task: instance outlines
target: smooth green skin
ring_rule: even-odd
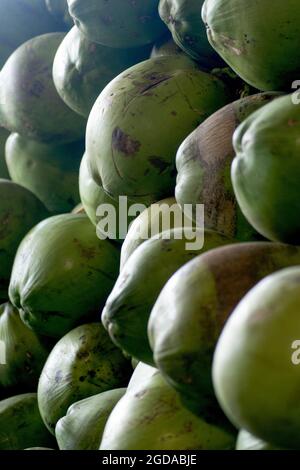
[[[121,249],[120,270],[121,271],[130,256],[143,242],[165,230],[183,226],[183,221],[187,225],[187,218],[183,219],[183,215],[179,207],[176,203],[175,198],[168,198],[157,202],[146,209],[131,223],[130,227]],[[178,213],[181,217],[174,217],[165,218],[169,213],[170,208],[174,209],[176,216]],[[166,221],[167,226],[163,225],[164,220]],[[191,221],[189,225],[193,225]]]
[[[150,378],[157,373],[157,369],[147,364],[139,361],[134,370],[127,387],[127,390],[138,390],[143,382],[145,381],[149,381]]]
[[[300,248],[268,242],[252,242],[250,243],[240,243],[214,249],[197,257],[178,270],[163,288],[152,310],[148,325],[148,335],[155,362],[168,382],[179,392],[186,406],[194,413],[204,416],[211,411],[215,414],[213,419],[222,421],[223,415],[219,415],[211,378],[211,369],[214,350],[220,334],[227,319],[243,296],[260,280],[271,273],[288,266],[300,265]],[[252,396],[252,389],[249,388],[247,393]]]
[[[49,12],[60,21],[63,20],[63,21],[68,27],[72,27],[74,23],[72,18],[70,14],[69,13],[67,0],[45,0],[46,6]]]
[[[236,448],[235,450],[241,451],[245,450],[246,451],[271,450],[285,450],[285,449],[277,447],[272,444],[270,444],[258,438],[247,431],[245,430],[241,430],[238,435],[237,441],[236,444]]]
[[[55,434],[58,444],[60,450],[98,450],[101,443],[102,436],[106,422],[113,409],[125,393],[126,388],[118,388],[120,389],[111,390],[98,394],[82,400],[72,405],[68,410],[67,414],[57,422],[55,429]]]
[[[9,295],[12,303],[21,310],[21,319],[36,332],[48,336],[60,338],[74,327],[96,316],[103,305],[114,284],[118,274],[119,260],[119,248],[107,240],[99,240],[96,235],[94,226],[90,222],[87,216],[83,214],[66,214],[51,217],[36,226],[22,241],[17,252],[12,272],[9,290]]]
[[[53,69],[53,77],[56,88],[60,96],[69,107],[79,114],[87,118],[96,100],[101,92],[109,82],[126,69],[143,60],[148,59],[150,51],[149,47],[126,49],[112,49],[90,41],[84,36],[75,25],[65,37],[58,49],[54,60]]]
[[[278,241],[295,244],[300,244],[300,224],[298,215],[300,210],[299,191],[300,166],[299,153],[300,107],[292,102],[292,96],[288,95],[277,99],[252,115],[239,126],[234,135],[234,147],[237,155],[232,164],[231,174],[234,191],[243,214],[257,231],[270,240]]]
[[[126,217],[126,214],[119,213],[119,202],[108,195],[104,190],[101,185],[98,185],[93,178],[90,170],[87,155],[85,154],[80,165],[79,180],[79,187],[80,195],[84,210],[94,225],[97,226],[97,234],[99,229],[100,233],[102,228],[98,225],[102,218],[97,212],[98,207],[104,204],[108,204],[115,208],[117,218],[116,227],[116,238],[114,238],[114,234],[112,234],[113,239],[118,243],[122,243],[123,239],[119,231],[119,215],[123,217],[127,218],[127,226],[129,227],[130,223],[134,220],[133,216]],[[129,200],[128,200],[128,207],[133,203]]]
[[[298,393],[300,384],[300,369],[293,361],[295,352],[298,360],[299,346],[293,347],[294,341],[299,339],[297,333],[300,327],[299,311],[300,293],[300,267],[291,268],[282,270],[264,279],[249,292],[234,310],[222,333],[215,352],[213,364],[213,383],[219,402],[231,421],[260,438],[277,446],[295,449],[300,449],[300,427]]]
[[[295,0],[287,0],[284,4],[284,8],[281,0],[273,0],[271,10],[269,0],[254,1],[234,0],[205,0],[202,13],[203,19],[207,26],[207,33],[210,43],[231,68],[248,83],[260,90],[268,91],[290,89],[292,82],[299,78],[300,66],[300,54],[298,44],[300,32],[299,2]]]
[[[52,17],[47,10],[45,4],[45,0],[1,0],[0,5],[0,69],[14,50],[25,42],[35,36],[54,31],[63,31],[65,27],[62,22]]]
[[[84,136],[86,121],[71,110],[60,98],[53,83],[52,68],[54,57],[57,49],[64,37],[64,33],[51,33],[35,37],[20,46],[9,58],[2,69],[0,75],[0,124],[12,132],[16,132],[28,138],[48,143],[60,144],[81,139]]]
[[[10,179],[9,175],[8,170],[5,159],[5,145],[6,141],[10,134],[5,128],[1,127],[0,128],[0,178]]]
[[[179,148],[176,157],[176,165],[178,173],[175,194],[178,203],[182,208],[186,204],[192,204],[195,208],[197,204],[204,204],[206,227],[213,229],[241,241],[248,241],[258,239],[259,235],[247,221],[243,215],[237,203],[231,183],[230,172],[231,164],[235,154],[232,143],[232,139],[235,129],[251,114],[280,95],[269,92],[246,97],[229,104],[212,115],[186,138]]]
[[[5,344],[5,364],[0,364],[0,387],[1,391],[16,388],[23,391],[31,391],[36,389],[41,371],[48,356],[50,351],[50,347],[43,339],[38,337],[33,331],[26,327],[20,318],[19,311],[13,307],[10,303],[5,303],[0,306],[0,341]]]
[[[100,450],[212,450],[226,450],[234,448],[235,436],[233,432],[227,432],[206,422],[185,409],[181,403],[178,395],[163,379],[158,370],[154,369],[152,373],[146,372],[144,379],[133,387],[129,387],[123,398],[118,403],[112,412],[105,427]],[[144,364],[139,364],[134,373],[144,367]]]
[[[160,0],[159,5],[159,13],[161,18],[169,29],[175,42],[182,50],[207,68],[210,69],[221,64],[222,60],[211,46],[207,38],[206,29],[205,25],[202,20],[201,14],[202,6],[205,0]]]
[[[158,14],[158,6],[159,0],[126,0],[89,0],[88,5],[86,0],[68,0],[69,11],[74,20],[75,24],[83,34],[92,41],[96,42],[105,46],[119,48],[131,48],[153,43],[158,38],[165,33],[166,29]]]
[[[161,233],[159,238],[153,238],[141,244],[130,257],[121,272],[102,312],[102,322],[116,345],[133,357],[154,366],[153,353],[149,344],[147,333],[147,327],[150,313],[161,290],[170,277],[183,265],[201,253],[222,245],[233,243],[230,239],[213,231],[193,230],[183,232],[182,227]],[[193,240],[204,238],[204,245],[200,247],[187,247],[190,234],[193,234]]]
[[[42,203],[36,196],[26,189],[17,184],[5,179],[0,179],[0,301],[3,302],[7,301],[8,293],[8,289],[11,272],[14,259],[18,246],[28,231],[35,225],[50,214]]]
[[[108,334],[100,323],[92,323],[79,326],[68,333],[55,345],[48,358],[41,375],[38,387],[38,402],[41,415],[48,429],[54,434],[55,427],[59,419],[65,416],[70,406],[82,399],[113,389],[126,386],[132,371],[130,363],[121,352],[111,341]]]
[[[5,152],[7,165],[10,176],[13,181],[25,187],[37,196],[46,206],[50,213],[57,214],[71,211],[80,200],[78,185],[79,166],[84,152],[84,141],[61,145],[57,145],[43,144],[36,141],[25,138],[15,133],[10,135],[6,143]]]
[[[46,428],[41,418],[38,407],[36,393],[28,393],[11,397],[4,400],[0,401],[0,450],[20,450],[37,445],[53,447],[55,442],[53,438]]]
[[[86,148],[94,179],[98,182],[102,181],[103,188],[113,197],[125,195],[136,201],[150,205],[151,203],[173,194],[175,183],[175,157],[178,147],[184,138],[207,117],[230,100],[229,95],[224,83],[213,76],[199,70],[196,63],[184,56],[167,56],[147,60],[132,67],[115,78],[101,93],[93,107],[88,121],[86,139]]]

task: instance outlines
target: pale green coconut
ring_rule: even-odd
[[[130,362],[112,342],[102,325],[97,322],[80,326],[72,330],[57,343],[51,352],[43,369],[38,386],[38,397],[39,407],[43,420],[50,431],[54,434],[56,424],[61,417],[65,416],[70,406],[82,399],[113,389],[126,386],[132,371]]]
[[[113,286],[118,273],[119,265],[119,247],[108,240],[101,240],[97,237],[95,229],[85,214],[65,214],[48,218],[29,232],[20,245],[15,259],[10,284],[9,293],[11,301],[21,312],[21,317],[26,324],[38,333],[53,337],[60,338],[74,327],[89,320],[97,318]]]
[[[55,434],[60,450],[98,450],[101,442],[104,428],[108,418],[113,409],[126,391],[125,387],[104,392],[79,401],[70,406],[66,415],[58,421],[55,430]]]
[[[163,198],[173,196],[176,176],[175,161],[176,151],[184,138],[211,114],[231,100],[230,93],[222,81],[214,76],[200,70],[195,62],[184,56],[178,55],[153,58],[135,65],[118,76],[104,89],[94,104],[87,124],[86,149],[93,178],[111,197],[125,196],[134,201],[148,205]]]
[[[226,431],[217,427],[194,415],[183,406],[176,391],[165,382],[159,371],[153,368],[139,371],[146,366],[140,362],[132,376],[138,375],[141,380],[131,385],[113,410],[105,427],[100,450],[194,450],[226,450],[234,448],[235,434],[234,430]]]

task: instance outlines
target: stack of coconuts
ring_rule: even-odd
[[[297,406],[300,383],[300,100],[297,88],[300,77],[300,0],[271,1],[217,0],[0,0],[0,423],[0,449],[123,450],[236,450],[300,449],[300,419]],[[109,209],[116,215],[114,226],[105,231]],[[173,211],[180,217],[170,217],[166,227],[160,222]],[[199,223],[198,207],[203,207],[204,224]],[[132,210],[124,211],[123,199]]]

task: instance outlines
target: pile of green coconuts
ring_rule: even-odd
[[[275,450],[300,449],[300,416],[298,408],[300,381],[300,97],[297,90],[300,78],[300,0],[159,0],[0,0],[0,450]],[[118,219],[114,236],[100,236],[103,213],[99,208],[109,206],[121,213],[121,198],[144,210],[124,214],[128,229],[124,235]],[[182,216],[161,229],[161,216],[175,206]],[[186,247],[191,235],[204,241],[195,248]],[[198,226],[197,206],[204,209],[204,226]],[[186,215],[189,221],[188,229],[182,225]]]

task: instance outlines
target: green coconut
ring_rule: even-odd
[[[114,198],[124,195],[135,201],[150,205],[151,203],[173,194],[176,176],[175,163],[176,151],[184,138],[212,113],[230,101],[229,92],[221,80],[200,70],[196,63],[184,56],[176,55],[150,59],[132,67],[115,78],[103,91],[95,102],[88,121],[86,140],[86,148],[94,180],[104,188]]]
[[[50,143],[58,144],[78,140],[84,136],[86,121],[75,113],[60,98],[54,86],[52,75],[52,67],[55,54],[57,49],[64,37],[64,33],[51,33],[35,37],[21,45],[9,58],[2,69],[0,75],[0,124],[12,132],[16,132],[28,138]]]
[[[40,143],[36,141],[27,139],[18,134],[14,133],[7,140],[5,149],[7,166],[11,179],[15,182],[25,187],[37,196],[44,204],[51,214],[69,212],[80,200],[78,185],[79,166],[84,152],[84,141],[60,145],[53,145]]]
[[[281,0],[273,0],[271,7],[269,0],[252,1],[236,0],[205,0],[202,15],[207,28],[208,38],[211,44],[219,54],[230,66],[240,76],[248,83],[260,90],[268,91],[289,89],[294,80],[299,80],[300,64],[300,54],[298,46],[298,40],[300,33],[300,23],[299,2],[295,0],[288,0],[283,4]]]
[[[58,49],[54,60],[53,69],[53,77],[56,88],[60,96],[69,107],[79,114],[87,118],[96,100],[101,92],[109,82],[126,69],[143,60],[148,59],[150,51],[149,47],[126,49],[114,49],[89,41],[80,31],[75,25],[65,37]]]
[[[121,352],[111,341],[108,334],[100,323],[92,323],[79,326],[72,330],[55,345],[48,358],[41,375],[38,387],[38,402],[41,415],[48,429],[54,434],[55,427],[59,419],[65,416],[70,406],[78,401],[100,393],[127,385],[132,369],[130,363]]]
[[[0,450],[20,450],[38,445],[50,447],[54,445],[55,441],[45,426],[41,418],[38,407],[37,396],[34,392],[11,397],[4,400],[0,401]]]
[[[176,44],[186,53],[209,69],[218,65],[223,62],[220,57],[211,46],[207,38],[206,29],[205,25],[202,20],[201,13],[204,0],[160,0],[159,5],[159,12],[161,19],[165,22],[171,33]]]
[[[236,157],[233,162],[231,172],[233,186],[237,200],[244,215],[251,224],[257,231],[270,240],[296,244],[300,244],[300,223],[298,215],[300,210],[299,189],[300,167],[299,151],[300,107],[293,100],[292,96],[288,95],[275,100],[254,113],[239,126],[234,135],[234,146],[236,153]]]
[[[10,299],[15,306],[19,308],[22,320],[35,331],[46,336],[61,337],[75,326],[95,317],[99,312],[113,286],[118,273],[119,263],[119,248],[107,240],[99,240],[93,226],[85,214],[65,214],[51,217],[39,224],[24,238],[17,252],[13,268],[9,290]]]
[[[35,225],[49,215],[45,207],[42,203],[36,196],[26,189],[17,184],[5,179],[0,179],[0,302],[6,302],[8,295],[8,288],[13,262],[18,246],[28,231]]]
[[[213,382],[218,399],[223,409],[231,421],[263,440],[279,447],[296,449],[300,449],[300,428],[299,407],[297,397],[300,383],[299,366],[299,337],[298,333],[300,326],[299,312],[300,292],[300,268],[298,266],[279,271],[262,280],[243,298],[230,317],[218,342],[213,361]]]
[[[45,5],[45,0],[1,0],[0,5],[0,69],[11,54],[22,44],[35,36],[55,31],[62,31],[65,29],[63,23],[49,14]]]
[[[181,450],[228,450],[234,448],[235,438],[235,432],[221,429],[194,415],[183,406],[176,391],[165,382],[158,370],[151,368],[140,371],[146,366],[140,362],[133,375],[137,374],[141,380],[136,381],[134,385],[130,386],[125,394],[117,404],[108,419],[104,431],[100,450]]]
[[[70,406],[66,415],[58,421],[55,430],[55,434],[60,450],[98,450],[100,445],[104,428],[108,418],[113,409],[125,393],[126,388],[120,388],[101,393],[84,399]]]
[[[232,139],[235,129],[251,114],[280,95],[279,94],[268,92],[245,97],[230,104],[219,110],[211,116],[187,137],[178,149],[176,163],[178,173],[175,193],[177,201],[182,208],[186,205],[192,205],[195,217],[197,204],[204,204],[205,222],[206,227],[219,231],[238,240],[249,241],[260,237],[254,228],[247,222],[240,209],[233,191],[230,174],[231,164],[235,154],[232,143]]]
[[[159,0],[136,0],[133,2],[130,0],[89,0],[88,4],[85,0],[68,0],[69,11],[77,27],[83,33],[91,40],[108,47],[125,48],[136,47],[147,44],[151,44],[159,37],[164,34],[166,29],[158,14],[158,8]]]
[[[151,238],[168,229],[179,228],[184,226],[187,227],[195,225],[188,217],[184,215],[174,197],[164,199],[153,204],[142,212],[131,224],[127,235],[122,246],[121,252],[120,269],[122,269],[130,256],[143,242]]]
[[[22,322],[18,310],[13,307],[10,303],[5,303],[0,306],[0,343],[4,349],[4,360],[0,362],[0,390],[6,392],[12,389],[20,389],[23,391],[32,391],[36,389],[41,371],[48,356],[50,351],[50,346],[44,339],[40,338]]]
[[[127,233],[129,225],[134,219],[137,214],[136,210],[132,210],[130,215],[128,211],[133,203],[129,200],[124,201],[124,207],[120,204],[118,199],[114,199],[108,194],[104,190],[102,186],[97,184],[93,178],[89,166],[87,155],[84,155],[80,166],[79,181],[79,187],[82,204],[85,211],[91,221],[97,228],[97,234],[101,237],[107,237],[118,242],[122,243]],[[112,225],[107,225],[110,218]],[[138,213],[138,208],[136,208]]]
[[[215,409],[216,401],[211,378],[211,370],[214,350],[220,334],[227,319],[243,296],[258,282],[267,275],[285,267],[299,265],[300,255],[300,248],[277,243],[263,242],[252,242],[250,243],[240,243],[214,249],[197,257],[178,270],[165,286],[161,292],[151,314],[148,325],[148,334],[155,362],[168,382],[178,390],[185,404],[194,412],[202,416],[210,409]],[[253,394],[248,387],[247,393]]]
[[[196,230],[189,228],[177,228],[161,233],[159,238],[155,237],[141,244],[130,257],[123,268],[102,312],[102,321],[114,342],[123,350],[130,355],[143,362],[153,365],[153,354],[149,344],[147,333],[147,327],[151,310],[161,290],[170,277],[182,266],[200,253],[232,242],[229,238],[212,231]]]

